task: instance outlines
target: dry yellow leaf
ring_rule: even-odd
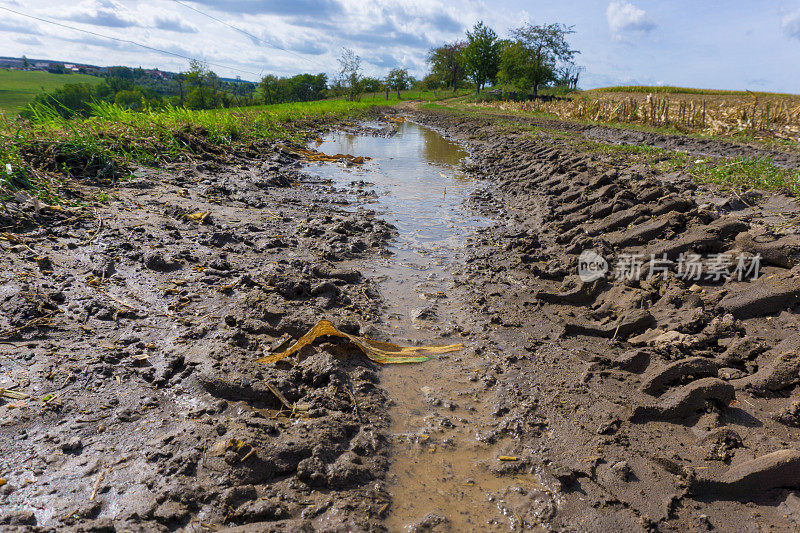
[[[210,213],[209,211],[202,211],[194,213],[185,215],[185,218],[191,221],[197,222],[201,224],[205,222],[208,217],[209,217]]]
[[[333,336],[347,339],[355,345],[374,362],[382,364],[391,364],[424,362],[430,359],[435,355],[459,351],[465,347],[462,343],[443,346],[403,347],[390,343],[382,342],[341,332],[328,320],[322,319],[313,328],[288,349],[279,353],[269,355],[256,360],[261,363],[273,363],[281,360],[293,354],[322,336]]]

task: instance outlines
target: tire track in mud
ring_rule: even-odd
[[[797,306],[800,299],[800,236],[775,226],[759,205],[749,206],[732,197],[725,203],[709,201],[721,192],[697,186],[684,176],[665,181],[640,169],[592,155],[549,133],[499,132],[488,119],[420,112],[416,118],[470,143],[473,172],[494,184],[473,198],[473,205],[493,214],[501,222],[478,236],[463,281],[476,289],[470,301],[493,325],[492,336],[528,351],[524,364],[500,361],[497,390],[507,388],[501,396],[538,399],[537,412],[543,419],[541,431],[516,436],[529,455],[528,469],[538,464],[558,480],[563,501],[548,524],[556,527],[681,529],[709,525],[726,529],[743,524],[789,530],[785,516],[796,517],[800,479],[797,384],[800,367]],[[762,255],[762,275],[758,280],[696,281],[679,279],[675,274],[681,253]],[[588,282],[577,277],[579,253],[593,249],[614,266],[620,258],[640,253],[646,273],[651,255],[671,261],[670,273],[638,281],[607,276]],[[756,501],[760,515],[753,517],[744,501]],[[795,217],[798,211],[788,199],[783,204]]]

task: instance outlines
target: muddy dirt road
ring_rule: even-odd
[[[14,219],[4,221],[0,313],[0,387],[8,390],[0,406],[0,524],[7,530],[365,531],[572,530],[578,531],[795,530],[800,522],[800,366],[798,320],[800,242],[797,203],[780,195],[738,195],[700,186],[680,174],[659,175],[651,168],[593,153],[556,123],[536,126],[445,112],[406,109],[409,118],[339,126],[308,146],[322,152],[371,157],[363,164],[310,162],[289,144],[265,143],[230,158],[139,172],[110,191],[110,201],[79,211],[44,208],[23,200]],[[375,365],[349,343],[329,338],[275,364],[259,364],[255,359],[288,346],[324,317],[346,332],[406,345],[464,344],[466,349],[414,365]],[[762,257],[761,276],[688,279],[679,259],[695,253],[704,272],[735,272],[735,259]],[[610,266],[602,276],[579,276],[580,253],[592,250]],[[658,265],[657,276],[617,275],[617,265],[634,257],[645,274]]]

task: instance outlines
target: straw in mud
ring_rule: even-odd
[[[441,346],[403,347],[394,344],[377,341],[367,338],[348,334],[340,331],[328,320],[322,319],[293,345],[288,349],[282,352],[266,356],[257,360],[261,363],[273,363],[281,360],[293,354],[322,336],[333,336],[347,339],[354,344],[373,361],[380,364],[396,364],[425,362],[436,355],[458,351],[464,348],[463,343]]]

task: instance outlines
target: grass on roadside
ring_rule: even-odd
[[[757,189],[768,191],[784,191],[796,196],[800,196],[800,171],[781,168],[767,157],[737,157],[730,159],[694,158],[684,153],[667,150],[649,145],[608,144],[591,141],[583,141],[586,148],[593,152],[631,161],[641,162],[660,172],[681,171],[687,173],[698,183],[713,184],[737,190]]]
[[[49,108],[37,107],[33,121],[20,123],[6,122],[0,126],[0,190],[29,189],[47,203],[59,203],[59,191],[65,178],[78,178],[101,184],[107,184],[127,174],[131,164],[153,165],[178,159],[184,155],[205,154],[223,155],[232,148],[265,139],[300,140],[310,129],[313,121],[354,116],[387,101],[348,102],[341,99],[311,102],[199,111],[171,107],[165,110],[137,112],[106,103],[95,104],[90,118],[66,120]]]
[[[686,166],[687,170],[697,182],[714,184],[732,188],[737,190],[748,189],[758,189],[770,191],[783,190],[790,192],[794,196],[800,195],[800,172],[795,170],[789,170],[778,167],[768,158],[753,158],[738,157],[723,161],[714,161],[707,158],[687,161]]]

